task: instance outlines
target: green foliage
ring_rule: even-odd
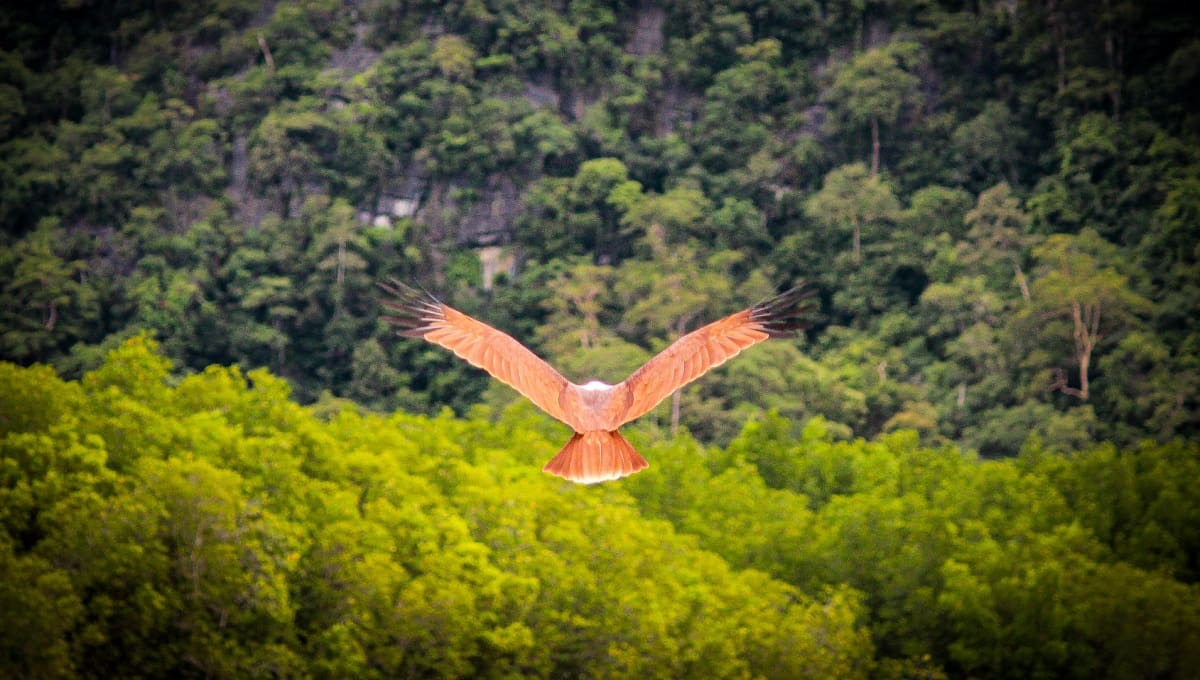
[[[917,106],[919,78],[912,73],[920,63],[920,44],[907,41],[897,41],[859,54],[836,73],[828,95],[832,103],[842,111],[843,117],[848,124],[869,125],[872,139],[871,173],[876,174],[880,166],[880,125],[892,125],[904,109]]]
[[[643,507],[700,536],[703,546],[721,553],[734,564],[762,568],[813,593],[832,584],[848,585],[864,595],[880,672],[994,676],[1140,677],[1139,663],[1164,674],[1190,673],[1198,658],[1182,649],[1200,633],[1194,578],[1186,571],[1197,544],[1181,519],[1195,516],[1192,469],[1200,458],[1195,444],[1151,445],[1123,453],[1105,446],[1064,457],[1030,446],[1019,460],[981,461],[954,448],[930,449],[920,446],[915,432],[900,432],[872,441],[837,441],[819,418],[799,430],[782,417],[770,416],[762,422],[751,422],[723,453],[672,445],[629,485]],[[1149,618],[1130,613],[1150,602],[1158,603]],[[1157,630],[1161,638],[1151,641],[1146,630]]]
[[[1131,3],[980,3],[733,1],[644,3],[374,2],[352,10],[328,0],[259,6],[239,0],[161,5],[65,3],[6,9],[0,18],[10,38],[0,58],[0,356],[22,364],[44,361],[77,378],[125,339],[148,331],[180,367],[195,373],[212,364],[269,367],[289,380],[301,402],[350,397],[375,409],[467,410],[485,398],[486,377],[434,349],[387,339],[372,284],[390,275],[419,281],[450,303],[507,329],[570,372],[620,376],[681,332],[800,280],[812,281],[822,301],[805,342],[764,350],[685,392],[669,421],[708,442],[727,442],[747,418],[769,408],[801,420],[818,414],[860,436],[913,427],[933,442],[956,441],[992,455],[1015,455],[1034,431],[1056,447],[1099,437],[1123,445],[1200,434],[1198,218],[1194,56],[1200,28],[1186,12]],[[606,268],[593,313],[565,314],[548,301],[551,281],[564,292],[583,264]],[[1060,249],[1096,260],[1096,277],[1074,269],[1069,282],[1048,263]],[[515,264],[493,282],[475,246],[505,245]],[[1077,342],[1071,300],[1099,310],[1096,337]],[[568,326],[583,318],[588,338],[573,346]]]
[[[1183,7],[1122,1],[846,2],[731,0],[647,3],[383,0],[362,4],[228,0],[181,3],[7,3],[0,18],[0,359],[3,479],[0,598],[6,675],[49,676],[122,668],[139,675],[542,675],[1195,677],[1195,503],[1190,486],[1200,425],[1200,161],[1197,121],[1200,25]],[[565,435],[505,388],[435,347],[396,339],[380,320],[375,282],[390,276],[421,283],[452,305],[510,332],[573,377],[617,381],[680,334],[806,279],[819,296],[805,337],[755,347],[647,416],[633,435],[655,466],[626,484],[633,492],[558,489],[534,472]],[[471,420],[371,413],[436,413],[448,407]],[[211,580],[185,571],[201,560]],[[594,535],[602,521],[623,531]]]
[[[6,636],[0,661],[5,673],[73,676],[77,673],[205,674],[222,677],[353,673],[373,677],[413,674],[453,677],[485,675],[555,676],[564,674],[866,677],[873,649],[857,592],[836,586],[809,594],[755,570],[737,570],[664,521],[645,518],[621,487],[576,488],[539,473],[535,464],[555,450],[527,415],[495,423],[402,415],[386,418],[344,409],[324,422],[290,401],[285,383],[263,371],[212,368],[168,386],[167,362],[144,337],[124,344],[80,384],[63,382],[45,370],[3,366],[6,413],[33,414],[33,402],[56,405],[54,419],[9,421],[0,440],[5,515],[0,536],[4,615],[25,621],[18,635]]]

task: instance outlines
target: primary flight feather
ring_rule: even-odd
[[[521,393],[549,415],[573,428],[575,435],[542,470],[578,483],[593,483],[625,477],[649,466],[618,431],[619,427],[647,413],[668,396],[749,347],[772,337],[789,337],[806,325],[801,315],[810,308],[811,291],[800,286],[684,335],[616,386],[594,381],[581,385],[571,382],[511,336],[448,306],[430,295],[392,279],[391,283],[379,286],[392,297],[381,302],[392,313],[383,319],[396,326],[400,336],[421,338],[446,348]]]

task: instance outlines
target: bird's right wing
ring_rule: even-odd
[[[552,367],[512,337],[442,303],[432,296],[392,279],[391,284],[378,284],[394,299],[382,299],[381,303],[394,314],[382,318],[398,328],[398,334],[405,337],[419,337],[448,349],[474,366],[482,369],[520,393],[549,415],[569,425],[570,421],[559,402],[560,395],[569,382]]]
[[[631,391],[631,405],[612,429],[642,416],[674,392],[730,359],[745,349],[772,337],[787,337],[807,325],[799,316],[811,307],[803,302],[813,294],[813,290],[797,286],[788,291],[748,309],[738,312],[683,336],[640,368],[617,387]]]

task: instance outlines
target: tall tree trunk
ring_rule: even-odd
[[[270,73],[274,74],[275,70],[275,66],[273,58],[264,35],[260,32],[257,36],[257,41],[264,58],[266,64]]]
[[[1075,341],[1080,373],[1080,387],[1078,395],[1080,399],[1086,401],[1089,393],[1089,377],[1090,357],[1099,339],[1099,327],[1101,312],[1099,301],[1093,306],[1089,305],[1086,309],[1076,301],[1073,304],[1073,319],[1075,327]]]
[[[1016,278],[1023,298],[1026,303],[1031,302],[1031,296],[1027,278],[1019,264],[1015,262],[1013,264]]]
[[[1091,353],[1090,348],[1086,353],[1082,354],[1079,359],[1080,388],[1077,395],[1083,401],[1088,400],[1089,386],[1089,379],[1090,357]]]
[[[1079,366],[1080,388],[1069,387],[1063,369],[1054,369],[1056,378],[1048,389],[1057,390],[1085,401],[1088,400],[1090,383],[1089,376],[1091,355],[1100,338],[1099,329],[1101,314],[1100,304],[1084,306],[1076,300],[1072,300],[1072,319],[1074,327],[1075,356]]]

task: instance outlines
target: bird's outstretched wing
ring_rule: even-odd
[[[398,328],[398,334],[405,337],[419,337],[448,349],[474,366],[482,369],[519,392],[548,414],[562,422],[570,424],[559,402],[560,395],[569,382],[552,367],[510,336],[446,305],[427,293],[416,290],[392,278],[391,283],[378,285],[394,299],[384,299],[380,302],[393,314],[382,318]]]
[[[674,392],[751,346],[770,338],[790,336],[807,325],[801,315],[812,307],[807,301],[813,294],[812,290],[799,285],[775,297],[703,327],[682,337],[649,361],[618,385],[617,389],[629,389],[632,395],[631,405],[619,422],[613,424],[613,429],[645,414]]]

